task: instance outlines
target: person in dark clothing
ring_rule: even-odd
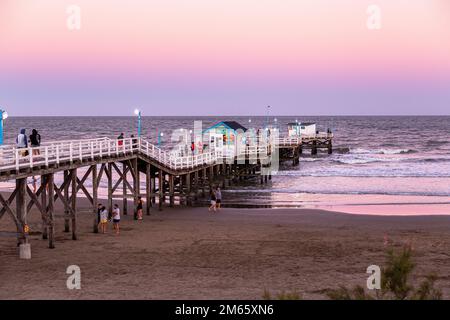
[[[102,204],[98,204],[97,211],[97,224],[101,223],[100,222],[100,213],[102,210],[102,206],[103,208]]]
[[[137,220],[142,220],[143,218],[143,202],[142,197],[138,197],[137,207],[136,210],[134,219]]]
[[[132,144],[133,150],[136,149],[137,149],[138,145],[138,139],[134,137],[136,136],[132,135],[131,136],[132,140]]]
[[[40,146],[41,142],[41,137],[37,130],[33,128],[32,133],[29,137],[31,146],[33,148],[37,148]],[[33,149],[32,152],[33,155],[38,155],[40,154],[40,150],[38,149]]]
[[[124,133],[122,133],[117,137],[118,141],[118,145],[121,146],[123,145]]]

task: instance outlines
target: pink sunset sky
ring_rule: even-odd
[[[11,115],[131,115],[133,108],[140,107],[146,115],[264,115],[266,105],[271,105],[273,113],[283,115],[450,114],[450,0],[282,0],[230,0],[224,1],[202,0],[0,0],[0,106],[8,110]],[[368,17],[366,10],[371,3],[381,7],[381,30],[369,30],[366,24]],[[81,7],[81,30],[68,30],[66,9],[70,4]]]

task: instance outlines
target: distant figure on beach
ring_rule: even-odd
[[[26,130],[22,128],[23,129],[20,129],[19,133],[17,136],[16,141],[16,145],[18,149],[24,149],[28,148],[28,139],[26,135]],[[21,150],[20,153],[23,156],[27,156],[28,154],[28,150]]]
[[[108,220],[108,212],[105,206],[102,206],[100,214],[100,222],[99,226],[103,234],[106,233]]]
[[[208,211],[214,210],[212,211],[216,212],[216,191],[212,188],[211,187],[210,196],[210,207],[209,205]]]
[[[143,202],[142,197],[138,197],[138,201],[136,211],[135,220],[142,220],[143,214],[142,215],[143,209]]]
[[[118,204],[114,204],[113,215],[113,227],[116,232],[116,234],[119,234],[120,232],[119,224],[120,222],[120,211],[119,206]]]
[[[29,138],[30,139],[30,143],[32,148],[37,148],[40,146],[41,142],[41,137],[37,130],[33,128],[32,133]],[[33,155],[38,155],[40,154],[40,150],[38,149],[33,149],[32,152]]]
[[[37,191],[37,181],[36,176],[32,176],[32,183],[33,189],[33,193],[36,193]]]
[[[220,187],[217,187],[215,194],[216,192],[216,207],[218,211],[219,209],[219,212],[221,208],[221,204],[222,196]]]

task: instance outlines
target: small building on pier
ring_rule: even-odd
[[[301,136],[314,136],[316,133],[316,123],[308,122],[303,123],[299,122],[295,122],[293,123],[288,123],[288,133],[290,137]]]
[[[208,143],[216,148],[235,145],[236,139],[239,133],[243,133],[247,131],[247,128],[235,121],[221,121],[208,128],[203,131],[204,136],[208,136]]]

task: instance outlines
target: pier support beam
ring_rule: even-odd
[[[48,232],[49,248],[51,249],[55,248],[54,239],[55,235],[54,224],[54,174],[52,174],[54,173],[48,174],[46,179],[48,188],[48,195],[49,193],[48,202],[47,212],[48,228]]]
[[[186,205],[190,206],[191,204],[192,206],[191,195],[191,184],[190,173],[189,173],[185,175],[186,193]]]
[[[27,223],[27,214],[26,197],[27,189],[26,178],[16,179],[16,191],[17,189],[16,198],[16,215],[18,223],[17,227],[18,245],[28,244],[28,233],[26,229]]]
[[[123,188],[123,199],[122,197],[123,203],[123,210],[122,210],[124,215],[127,215],[128,213],[127,193],[127,187],[126,183],[127,175],[127,171],[126,164],[124,163],[122,163],[123,175],[123,182],[122,180]]]
[[[112,167],[112,163],[108,163],[107,166],[106,168],[105,166],[105,171],[108,181],[108,209],[110,213],[112,213],[113,207],[113,182],[112,171],[113,173]]]
[[[169,205],[170,207],[174,207],[174,177],[171,173],[169,176]]]
[[[92,211],[94,216],[93,219],[93,231],[94,233],[98,233],[98,223],[99,225],[97,210],[98,212],[98,189],[97,170],[97,166],[93,165],[91,170],[92,172]]]
[[[70,187],[69,178],[70,178],[68,170],[64,170],[63,175],[63,181],[65,184],[63,191],[63,195],[65,199],[64,204],[64,232],[70,232],[70,217],[68,204],[69,202],[69,185]]]
[[[134,219],[137,220],[137,208],[139,200],[140,194],[140,173],[138,169],[138,165],[137,158],[134,158],[132,161],[131,159],[133,174],[132,173],[134,185],[133,186],[134,195],[133,193],[134,199]]]
[[[150,209],[152,205],[152,202],[151,195],[153,192],[152,188],[151,175],[151,166],[148,162],[146,165],[146,214],[149,215],[150,215]]]
[[[158,184],[159,204],[158,202],[159,211],[163,211],[162,210],[164,199],[164,195],[163,190],[164,188],[163,173],[161,169],[159,169]]]
[[[77,168],[70,170],[70,177],[72,190],[71,192],[71,196],[72,220],[72,240],[77,240],[77,225],[76,227],[77,217],[76,207],[77,197]]]
[[[41,195],[41,205],[43,209],[43,212],[41,213],[42,221],[42,239],[47,241],[48,237],[48,233],[47,212],[47,176],[42,174],[41,179],[41,184],[42,188]]]
[[[312,143],[312,147],[311,152],[312,155],[316,155],[317,153],[317,143],[315,139]]]

